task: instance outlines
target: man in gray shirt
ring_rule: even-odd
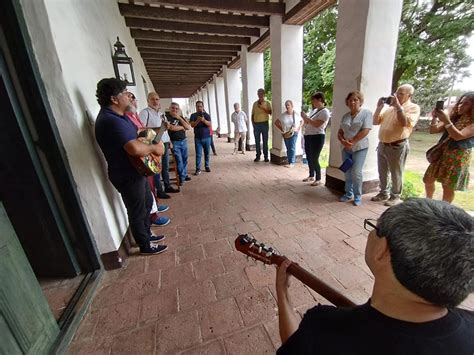
[[[162,167],[161,176],[162,176],[165,189],[163,190],[161,186],[160,175],[156,174],[154,177],[154,181],[156,186],[157,194],[159,198],[170,198],[166,193],[175,193],[180,191],[172,186],[171,187],[169,175],[169,160],[170,138],[168,133],[166,130],[162,137],[162,141],[165,147],[164,153],[162,157]],[[155,128],[161,126],[164,116],[160,109],[161,108],[159,95],[155,92],[150,92],[147,97],[148,107],[141,111],[139,115],[140,119],[145,127]]]

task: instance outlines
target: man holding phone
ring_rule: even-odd
[[[379,144],[377,148],[377,153],[378,169],[380,184],[380,193],[373,197],[371,201],[385,201],[385,206],[392,206],[401,202],[400,196],[402,191],[403,183],[403,172],[407,156],[409,152],[409,146],[408,139],[412,132],[420,116],[420,107],[411,101],[414,91],[413,85],[407,84],[403,84],[397,90],[395,94],[385,98],[380,98],[373,116],[373,125],[380,125],[379,134]],[[388,189],[389,179],[389,175],[391,179],[391,190]]]
[[[201,174],[201,164],[202,152],[204,149],[205,169],[206,172],[211,172],[210,167],[210,149],[211,139],[210,128],[212,127],[212,123],[209,114],[204,111],[203,101],[196,101],[196,112],[191,115],[190,120],[190,124],[194,131],[194,136],[196,156],[196,169],[194,175],[198,175]]]

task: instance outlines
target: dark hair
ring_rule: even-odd
[[[203,101],[199,100],[197,101],[196,102],[196,106],[199,102],[200,103],[204,106],[204,105]]]
[[[126,82],[120,80],[115,78],[107,78],[100,80],[97,84],[96,96],[98,102],[101,107],[106,107],[112,105],[111,97],[116,96],[122,92],[126,89]]]
[[[386,237],[390,253],[392,268],[397,279],[407,289],[431,303],[439,306],[454,307],[461,303],[474,289],[474,218],[461,209],[445,202],[422,198],[414,198],[392,207],[385,211],[378,220],[378,228],[380,236]]]
[[[474,91],[469,91],[471,92],[467,92],[460,96],[453,107],[450,115],[450,119],[455,122],[460,118],[460,116],[457,109],[462,99],[465,98],[469,99],[473,104],[474,106]]]
[[[326,103],[324,93],[320,92],[318,92],[314,93],[311,97],[311,100],[316,99],[320,101],[325,105],[326,105]]]
[[[348,103],[349,99],[353,96],[359,99],[362,105],[364,101],[364,97],[362,93],[360,91],[354,90],[356,91],[349,92],[345,100],[345,104],[348,105]]]

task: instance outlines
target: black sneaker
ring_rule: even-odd
[[[158,242],[162,241],[167,238],[163,235],[151,235],[150,240],[150,241],[154,242]]]
[[[184,180],[187,181],[191,181],[191,177],[187,176],[186,177]]]
[[[266,158],[265,157],[264,162],[269,162],[269,160],[270,159]]]
[[[162,191],[159,190],[158,189],[156,194],[159,199],[169,199],[170,197],[169,195]]]
[[[194,174],[195,176],[196,174],[196,176],[201,174],[201,170],[197,169]]]
[[[256,157],[254,160],[254,162],[259,162],[260,161],[260,157]]]
[[[167,250],[169,248],[165,245],[156,245],[150,242],[148,245],[142,246],[140,248],[140,254],[145,255],[150,255],[159,254]]]
[[[171,186],[167,186],[166,188],[165,186],[165,192],[168,193],[176,193],[180,192],[180,190],[175,188]]]
[[[211,169],[208,167],[206,167],[205,170],[207,172],[211,172]]]

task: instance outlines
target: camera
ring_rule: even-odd
[[[390,105],[392,101],[392,97],[388,96],[390,97],[383,97],[381,98],[384,103],[388,105]]]
[[[439,100],[437,101],[436,102],[435,109],[438,110],[443,110],[444,108],[444,100]]]

